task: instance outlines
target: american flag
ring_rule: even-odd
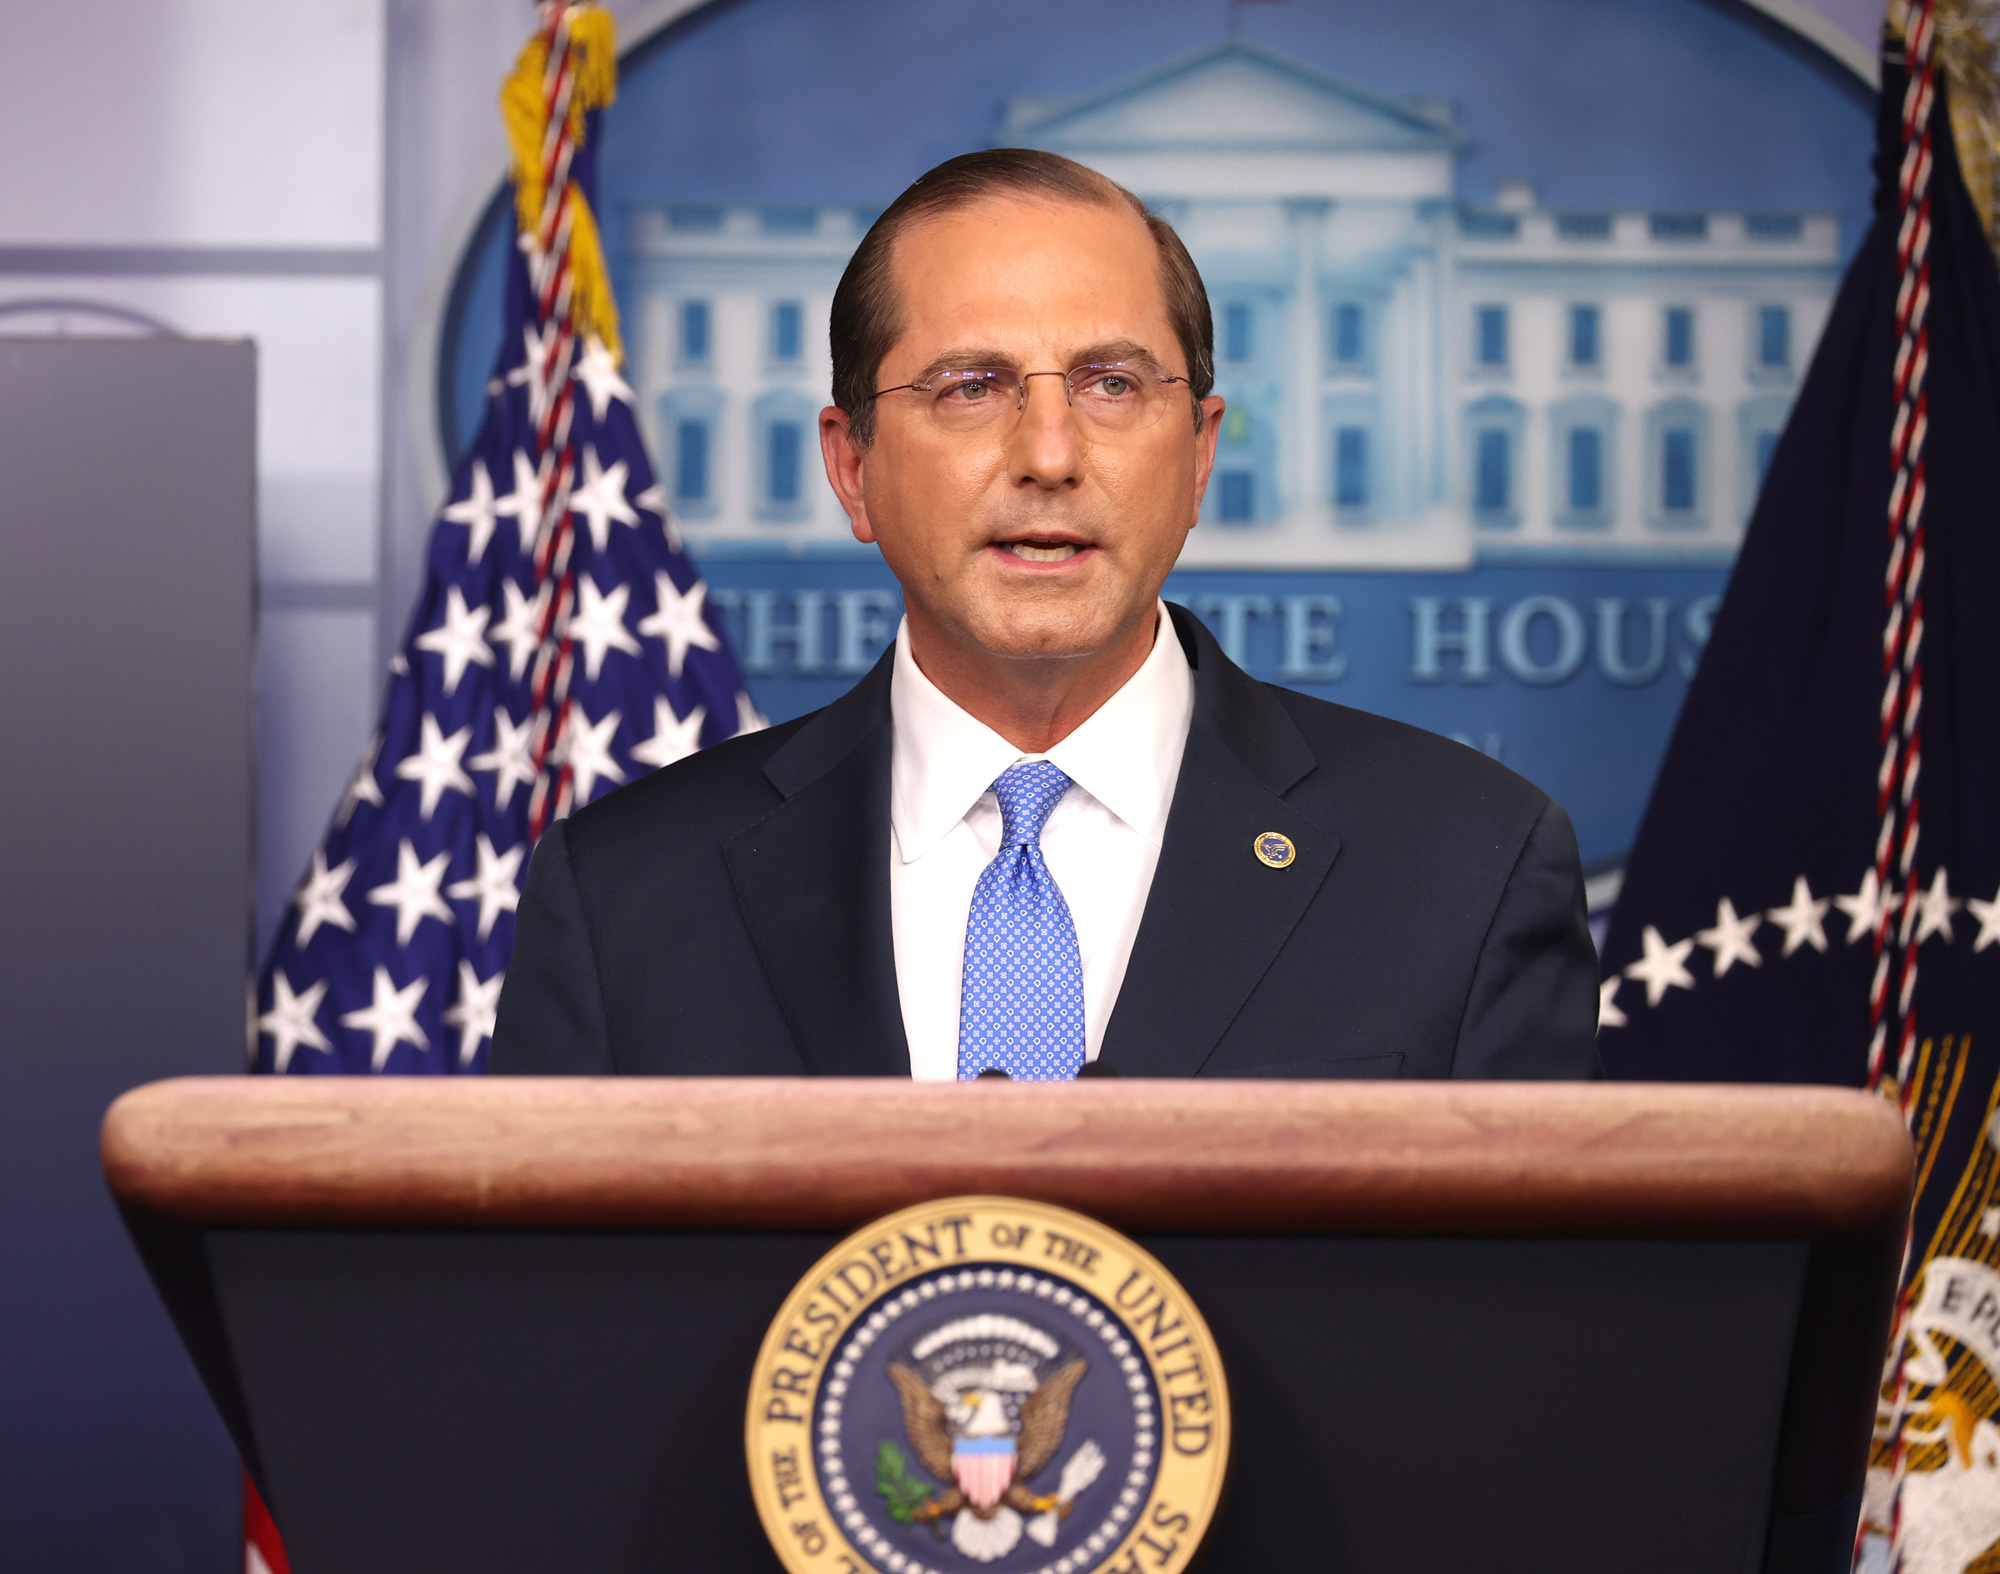
[[[484,1070],[530,847],[548,823],[620,784],[736,733],[761,726],[698,575],[673,534],[620,367],[616,318],[590,204],[598,114],[616,90],[611,18],[595,5],[544,5],[539,28],[501,94],[515,159],[515,221],[503,342],[479,434],[431,531],[426,584],[391,672],[382,718],[296,893],[258,982],[252,1069],[280,1073],[476,1073]]]

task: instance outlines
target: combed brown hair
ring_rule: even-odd
[[[855,442],[866,448],[873,438],[875,382],[883,359],[903,330],[892,270],[894,244],[907,226],[998,196],[1011,195],[1129,209],[1144,222],[1156,246],[1169,319],[1186,360],[1197,428],[1201,420],[1200,402],[1213,387],[1213,332],[1210,306],[1200,275],[1175,230],[1129,191],[1098,172],[1060,155],[1032,149],[1005,148],[960,155],[919,176],[875,221],[850,259],[833,297],[830,319],[833,403],[848,414]]]

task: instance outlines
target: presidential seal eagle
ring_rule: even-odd
[[[891,1361],[887,1370],[899,1393],[907,1436],[920,1464],[944,1485],[913,1512],[915,1523],[951,1522],[951,1540],[960,1551],[978,1561],[992,1561],[1010,1552],[1022,1533],[1022,1515],[1032,1516],[1028,1533],[1043,1545],[1053,1544],[1057,1522],[1070,1514],[1074,1497],[1102,1471],[1104,1456],[1094,1443],[1086,1443],[1066,1465],[1056,1494],[1036,1495],[1025,1484],[1051,1465],[1067,1428],[1071,1399],[1088,1363],[1075,1357],[1019,1400],[1018,1423],[1010,1422],[1002,1395],[986,1387],[966,1388],[947,1400],[908,1365]]]

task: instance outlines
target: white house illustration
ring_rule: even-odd
[[[1201,269],[1215,310],[1217,390],[1228,399],[1216,474],[1184,567],[1454,567],[1485,558],[1564,555],[1725,558],[1734,548],[1839,279],[1839,220],[1831,213],[1548,211],[1526,181],[1504,183],[1492,208],[1470,209],[1457,198],[1457,160],[1465,135],[1447,102],[1379,96],[1237,38],[1073,100],[1011,100],[994,141],[1064,152],[1125,184],[1176,225]],[[826,550],[848,540],[845,521],[820,471],[814,419],[830,379],[824,329],[834,284],[873,213],[842,207],[680,204],[637,216],[634,368],[678,522],[698,550]]]

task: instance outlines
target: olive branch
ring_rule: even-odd
[[[876,1488],[884,1501],[890,1518],[900,1524],[914,1524],[916,1512],[931,1496],[931,1486],[913,1475],[908,1458],[893,1440],[884,1440],[879,1446],[876,1464]]]

